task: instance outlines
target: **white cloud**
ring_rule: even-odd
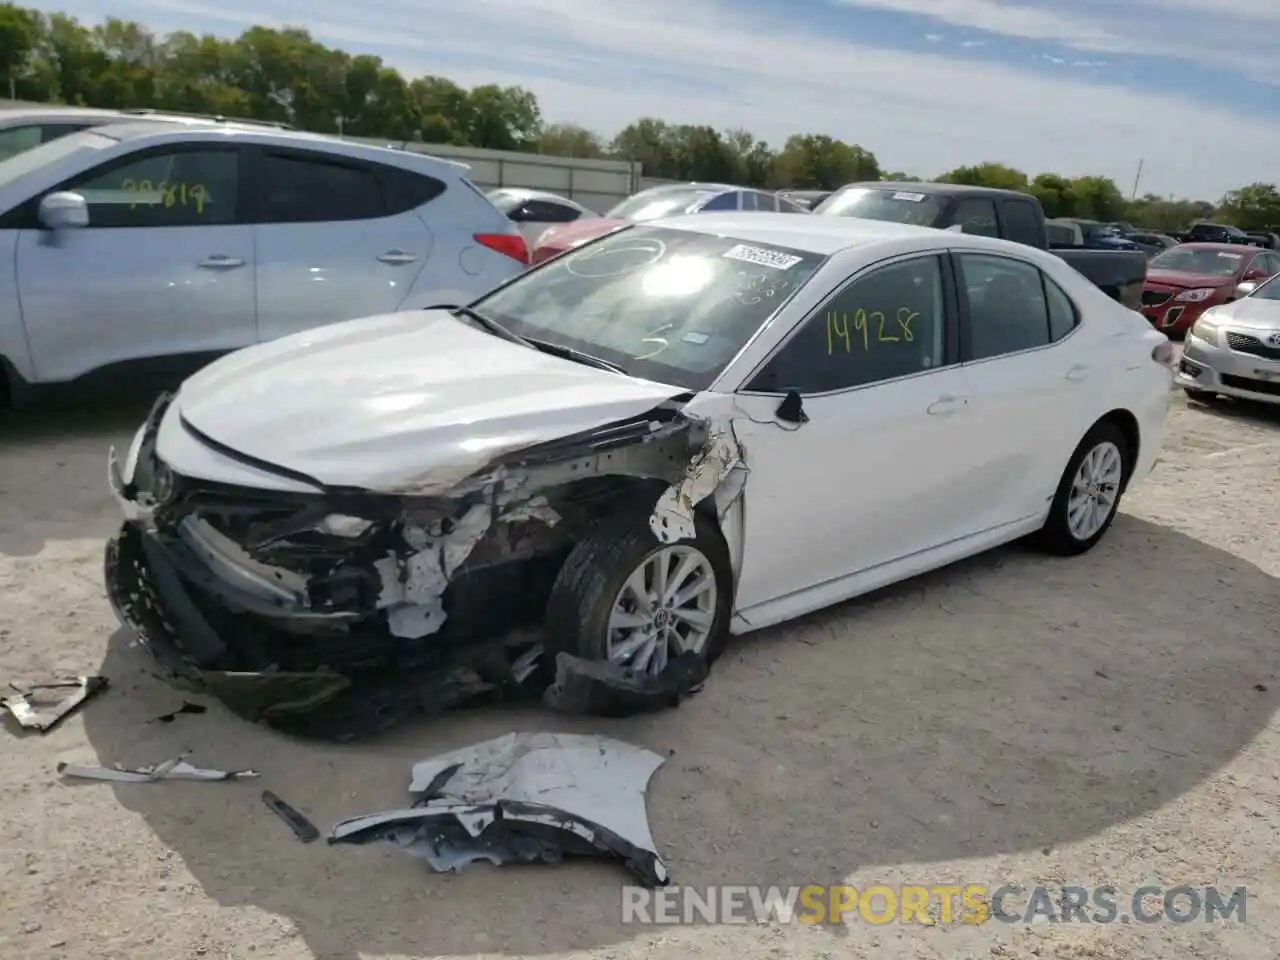
[[[932,43],[936,43],[940,42],[944,39],[943,35],[934,33],[925,34],[925,39]]]
[[[1227,190],[1255,180],[1275,180],[1274,157],[1280,154],[1280,124],[1176,100],[1083,81],[1070,72],[1057,79],[1005,66],[951,60],[942,55],[881,50],[828,36],[794,33],[774,22],[755,22],[713,0],[656,0],[628,5],[602,0],[366,0],[355,14],[345,5],[317,2],[304,20],[319,40],[351,50],[381,47],[388,60],[410,74],[443,73],[466,85],[491,82],[526,86],[538,95],[547,119],[576,121],[609,135],[639,116],[748,129],[777,145],[792,132],[824,133],[870,148],[885,168],[932,176],[961,164],[998,160],[1032,172],[1101,173],[1128,185],[1140,157],[1145,158],[1143,189],[1215,199]],[[233,23],[300,22],[291,0],[260,0],[257,6],[220,14]],[[141,0],[154,10],[195,12],[190,0]],[[499,69],[452,67],[466,53],[504,64]],[[397,23],[426,23],[430,29],[399,31]],[[122,14],[150,20],[140,9]]]
[[[1059,43],[1086,52],[1144,54],[1185,59],[1193,62],[1220,61],[1257,80],[1280,85],[1280,64],[1275,56],[1276,24],[1280,23],[1280,3],[1275,0],[1136,0],[1136,4],[1113,3],[1102,23],[1082,17],[1080,7],[1069,0],[1056,0],[1060,10],[1046,8],[1054,3],[1033,5],[1027,0],[899,0],[835,0],[845,6],[886,10],[928,17],[949,25],[986,31],[1010,37]],[[1177,11],[1194,16],[1178,16]]]
[[[964,48],[981,48],[986,46],[986,41],[977,41],[971,40],[962,42],[960,46]]]

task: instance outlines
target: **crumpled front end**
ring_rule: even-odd
[[[243,717],[290,732],[341,740],[375,733],[412,715],[437,712],[480,699],[540,694],[563,663],[543,663],[539,631],[548,595],[578,532],[602,514],[629,510],[649,519],[659,540],[691,521],[693,508],[739,463],[738,452],[707,423],[682,415],[679,402],[664,403],[647,414],[502,456],[439,495],[419,496],[412,489],[370,490],[299,485],[280,490],[201,480],[158,456],[157,437],[163,430],[187,430],[184,443],[199,439],[167,396],[160,398],[121,464],[112,450],[108,478],[126,519],[105,550],[105,581],[113,607],[175,682],[210,692]]]

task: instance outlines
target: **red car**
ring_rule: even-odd
[[[1242,283],[1256,283],[1280,272],[1280,256],[1272,251],[1225,243],[1187,243],[1170,248],[1149,260],[1147,277],[1142,295],[1142,312],[1155,327],[1168,335],[1185,333],[1207,308],[1230,302],[1241,296],[1236,287]]]

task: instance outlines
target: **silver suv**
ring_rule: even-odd
[[[145,120],[71,133],[0,162],[0,261],[12,265],[0,274],[0,373],[16,393],[25,384],[62,382],[121,361],[191,354],[217,354],[324,324],[422,306],[464,303],[521,272],[528,263],[527,245],[516,229],[467,178],[462,164],[424,155],[287,130]]]

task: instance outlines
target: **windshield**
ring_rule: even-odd
[[[117,144],[116,140],[85,130],[62,137],[17,154],[0,162],[0,187],[6,186],[31,173],[82,150],[101,149]]]
[[[1255,299],[1259,299],[1280,301],[1280,273],[1266,280],[1258,286],[1250,296]]]
[[[1222,277],[1230,277],[1234,275],[1241,264],[1243,254],[1212,250],[1198,249],[1174,248],[1161,253],[1149,261],[1149,269],[1159,269]]]
[[[923,226],[933,226],[938,222],[941,211],[941,203],[938,198],[924,194],[906,191],[894,191],[871,188],[844,188],[834,193],[812,210],[815,215],[853,217]]]
[[[676,189],[640,193],[622,201],[605,214],[606,217],[629,220],[638,222],[687,212],[690,207],[715,195],[712,191],[693,189]]]
[[[580,351],[616,364],[633,376],[700,391],[712,383],[734,356],[787,299],[811,278],[826,257],[810,252],[689,231],[637,226],[608,235],[530,272],[472,305],[517,334]]]

